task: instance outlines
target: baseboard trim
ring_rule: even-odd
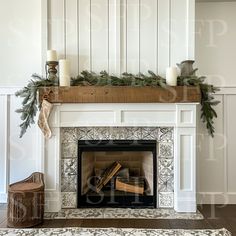
[[[231,204],[236,204],[236,193],[234,192],[230,193],[216,192],[200,192],[198,193],[197,194],[197,201],[198,205],[205,204],[220,204],[224,205]]]

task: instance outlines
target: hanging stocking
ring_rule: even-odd
[[[39,116],[38,121],[38,125],[43,133],[45,138],[50,139],[52,134],[48,123],[48,119],[53,106],[53,105],[46,100],[43,100]]]

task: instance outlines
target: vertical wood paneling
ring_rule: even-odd
[[[65,13],[66,18],[65,25],[66,23],[65,28],[66,32],[65,36],[66,48],[66,58],[70,60],[70,64],[71,74],[72,76],[76,76],[78,73],[78,29],[79,31],[78,24],[78,1],[80,0],[66,0],[65,8],[66,6]]]
[[[42,17],[41,24],[41,70],[43,75],[45,72],[45,65],[47,58],[45,57],[47,57],[46,53],[42,53],[42,52],[46,52],[49,47],[49,37],[48,32],[49,34],[48,23],[49,18],[48,20],[49,7],[48,9],[49,2],[46,0],[42,0],[41,3],[41,19]]]
[[[128,0],[127,3],[127,34],[126,38],[127,42],[127,71],[131,73],[139,73],[140,71],[140,45],[139,41],[140,35],[140,0]]]
[[[236,100],[236,95],[227,95],[227,102],[226,113],[227,111],[226,117],[226,121],[227,127],[226,125],[227,141],[227,163],[226,161],[227,167],[226,169],[227,173],[227,183],[228,187],[227,191],[230,192],[235,192],[236,194],[236,185],[235,180],[236,176],[235,172],[236,164],[236,157],[235,155],[236,151],[235,144],[236,126],[235,122],[236,112],[235,108]]]
[[[64,13],[64,1],[66,0],[49,0],[49,19],[48,23],[49,31],[49,49],[53,49],[57,50],[60,59],[65,57],[65,42]]]
[[[215,121],[215,126],[216,130],[214,140],[209,136],[205,126],[199,118],[198,135],[198,144],[197,148],[198,152],[197,164],[198,192],[224,192],[225,177],[224,168],[224,146],[225,142],[224,129],[224,123],[223,125],[224,119],[223,115],[224,109],[223,110],[224,105],[223,102],[222,95],[217,95],[216,99],[222,102],[216,107],[216,111],[219,117]]]
[[[120,73],[126,72],[127,70],[127,0],[120,0],[120,37]]]
[[[0,134],[1,132],[0,147],[1,152],[0,155],[0,198],[3,202],[4,198],[4,194],[6,194],[7,188],[7,178],[8,174],[7,169],[7,161],[8,156],[7,145],[7,129],[6,131],[7,123],[7,95],[0,95],[0,108],[2,112],[0,114],[1,123],[0,124]]]
[[[66,54],[71,61],[71,65],[72,75],[76,75],[79,71],[87,69],[97,71],[106,70],[112,73],[116,73],[127,71],[132,73],[145,72],[149,69],[159,73],[160,75],[164,76],[166,67],[173,65],[185,59],[193,58],[194,54],[194,22],[192,21],[194,16],[194,0],[87,0],[50,0],[49,5],[49,46],[58,50],[60,54]]]
[[[174,146],[175,144],[174,159],[174,187],[175,185],[174,192],[175,197],[174,206],[175,210],[179,211],[184,212],[188,209],[189,212],[196,211],[196,169],[196,154],[193,148],[196,144],[196,127],[189,128],[183,127],[175,127],[175,139]]]
[[[187,23],[186,21],[187,27],[187,48],[186,59],[194,60],[195,58],[195,21],[195,0],[187,0]]]
[[[9,135],[10,133],[9,141],[9,145],[10,171],[10,183],[16,182],[29,176],[33,172],[38,169],[37,162],[38,154],[36,151],[37,139],[37,135],[36,137],[38,127],[36,124],[31,126],[20,140],[19,136],[20,130],[19,124],[21,123],[20,115],[15,112],[21,105],[22,99],[18,98],[11,94],[10,99],[9,124],[10,128],[9,129]],[[37,124],[37,118],[36,121]]]
[[[188,18],[187,20],[188,14],[188,4],[189,0],[181,0],[175,1],[177,0],[172,0],[171,3],[170,9],[171,15],[170,36],[170,58],[169,58],[171,67],[177,65],[175,64],[186,59],[187,59],[188,49],[188,38],[187,34],[188,30]]]
[[[79,73],[83,70],[89,70],[91,69],[90,50],[91,41],[90,40],[90,21],[91,17],[90,10],[90,0],[78,0],[79,2],[78,10],[79,16],[78,22],[79,34],[79,39],[78,46],[79,50],[78,54],[79,60]]]
[[[109,5],[109,1],[107,0],[92,0],[91,5],[91,36],[92,58],[91,57],[92,64],[92,70],[96,72],[100,72],[100,71],[104,70],[108,71],[108,55],[109,57],[108,50],[109,47],[108,32],[109,23],[108,18],[109,14],[108,13]]]
[[[157,54],[158,56],[157,47],[157,13],[158,1],[154,0],[141,0],[140,3],[141,3],[140,8],[140,71],[143,72],[147,72],[147,70],[152,70],[153,72],[157,72]],[[152,45],[151,47],[149,46]]]
[[[181,151],[180,164],[180,189],[183,190],[191,190],[192,188],[192,181],[191,177],[192,165],[194,165],[190,162],[192,161],[190,157],[191,157],[192,153],[191,152],[193,145],[192,140],[192,136],[188,135],[180,135],[180,140],[181,148],[180,146]],[[188,149],[185,147],[189,147]]]
[[[121,14],[121,0],[108,0],[109,2],[109,22],[108,20],[109,28],[109,33],[108,37],[109,43],[108,47],[109,53],[109,62],[108,60],[109,66],[108,71],[115,74],[119,75],[120,73],[120,65],[121,61],[120,48],[121,42],[120,38]]]
[[[170,0],[158,0],[158,71],[160,75],[165,76],[165,72],[167,67],[169,66],[170,44],[169,29],[170,31]]]

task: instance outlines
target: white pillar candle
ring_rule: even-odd
[[[57,54],[56,50],[47,50],[47,61],[57,61]]]
[[[166,81],[167,85],[174,86],[178,85],[177,84],[177,80],[178,74],[177,67],[170,67],[166,69]]]
[[[60,86],[70,86],[70,65],[68,60],[64,59],[60,60],[59,61],[59,80]]]

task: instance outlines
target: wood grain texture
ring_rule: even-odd
[[[41,88],[39,92],[39,99],[40,103],[45,97],[50,103],[181,103],[200,102],[201,96],[199,87],[183,86],[169,87],[165,88],[155,87],[138,87],[122,86],[110,87],[106,86],[102,87],[96,86],[77,86],[73,87],[49,87]]]
[[[44,208],[44,174],[36,172],[29,177],[23,180],[10,185],[8,191],[8,198],[9,196],[8,205],[7,218],[8,222],[7,223],[8,227],[13,227],[13,228],[17,227],[19,228],[32,227],[39,224],[43,222]]]

